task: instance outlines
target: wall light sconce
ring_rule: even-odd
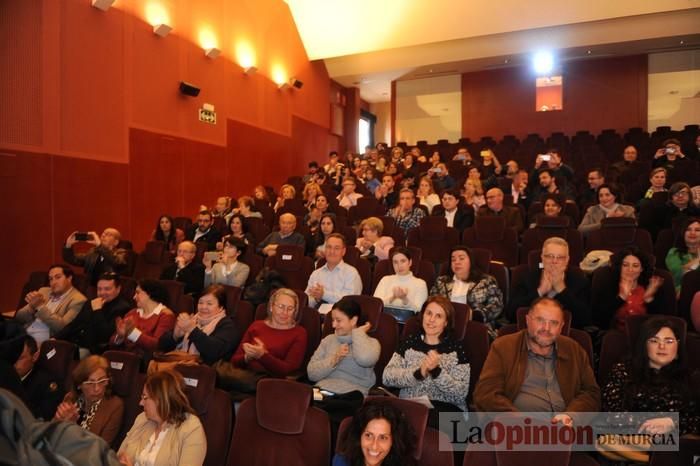
[[[216,59],[220,54],[221,52],[222,51],[215,47],[213,47],[205,49],[205,54],[208,58],[212,59]]]
[[[278,89],[282,90],[287,88],[290,87],[289,83],[287,82],[281,82],[283,83],[278,83]]]
[[[172,31],[172,27],[168,25],[163,23],[164,24],[157,24],[153,26],[153,32],[157,35],[161,37],[165,37]]]
[[[92,0],[92,6],[103,11],[106,11],[111,7],[115,0]]]
[[[244,67],[243,70],[244,74],[249,75],[255,74],[258,70],[256,66],[250,65],[251,66]]]

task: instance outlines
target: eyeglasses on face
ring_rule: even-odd
[[[292,314],[296,310],[295,306],[285,306],[284,304],[278,303],[273,305],[275,306],[274,307],[280,311],[292,312]]]
[[[87,380],[82,382],[81,385],[85,388],[91,387],[91,388],[104,385],[109,382],[109,378],[101,378],[103,379],[95,380],[96,381],[91,380]]]
[[[547,254],[543,254],[543,258],[547,259],[548,260],[555,260],[562,261],[568,258],[568,256],[564,255]]]
[[[647,343],[651,344],[652,345],[657,345],[657,346],[662,343],[665,345],[672,345],[678,342],[678,339],[669,337],[665,338],[652,337],[648,339],[647,338]]]

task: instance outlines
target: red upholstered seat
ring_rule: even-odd
[[[517,265],[518,257],[518,235],[516,229],[505,227],[505,219],[501,217],[482,216],[484,217],[477,217],[474,226],[464,230],[462,237],[462,243],[472,248],[483,248],[492,251],[493,259],[501,262],[510,267]]]
[[[282,244],[278,246],[276,255],[266,259],[265,265],[279,272],[285,281],[288,288],[306,289],[309,277],[313,270],[313,262],[311,258],[304,255],[304,249],[300,246]]]
[[[451,249],[459,243],[459,231],[452,227],[447,227],[445,217],[428,216],[424,218],[419,227],[411,229],[408,233],[407,242],[408,246],[414,246],[422,249],[423,253],[423,259],[427,260],[434,264],[438,264],[449,260]]]
[[[324,411],[310,406],[312,395],[312,386],[287,380],[270,378],[261,380],[258,384],[256,397],[244,400],[241,404],[237,414],[228,457],[228,466],[273,465],[282,464],[314,466],[328,466],[330,462],[330,428],[328,416]]]

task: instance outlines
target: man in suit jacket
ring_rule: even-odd
[[[504,193],[499,187],[490,188],[486,193],[486,205],[481,206],[476,214],[480,217],[491,216],[505,217],[506,227],[514,227],[519,234],[524,230],[524,222],[519,208],[512,206],[504,206]]]
[[[203,242],[207,243],[207,250],[212,251],[216,250],[216,245],[221,239],[221,233],[213,227],[213,220],[211,212],[207,210],[199,212],[197,225],[192,227],[186,234],[186,239],[194,243]]]
[[[203,264],[195,260],[197,249],[195,244],[190,241],[183,241],[178,247],[175,263],[163,270],[160,280],[175,280],[184,283],[184,293],[199,295],[203,289],[205,268]]]
[[[530,203],[530,199],[528,187],[528,182],[529,176],[526,170],[520,170],[512,176],[512,179],[505,178],[510,181],[507,185],[504,190],[505,199],[509,200],[506,204],[518,206],[516,205],[522,205],[526,212]]]
[[[68,266],[60,265],[54,265],[49,268],[49,286],[41,288],[37,291],[30,291],[25,298],[27,305],[17,311],[14,318],[25,325],[27,333],[35,338],[39,345],[57,334],[77,316],[87,299],[81,292],[74,288],[72,284],[73,272]]]
[[[23,399],[36,418],[48,421],[54,418],[57,408],[63,399],[64,393],[61,382],[46,371],[36,366],[40,352],[38,350],[37,342],[30,335],[25,335],[23,351],[14,366],[17,373],[21,380],[23,391]]]
[[[126,271],[127,265],[128,253],[126,249],[118,248],[118,245],[121,240],[121,235],[119,231],[114,228],[106,228],[99,237],[95,231],[87,233],[88,238],[86,242],[95,246],[84,254],[76,254],[73,250],[73,246],[78,240],[76,236],[78,232],[73,232],[67,239],[62,252],[63,258],[68,263],[83,267],[85,274],[89,279],[92,286],[95,286],[100,275],[106,272],[111,272],[122,273]]]
[[[441,198],[441,205],[435,206],[432,213],[434,216],[445,217],[447,220],[447,226],[456,228],[461,233],[467,228],[472,226],[474,222],[474,210],[470,207],[465,207],[460,204],[461,197],[458,191],[453,189],[444,191]]]

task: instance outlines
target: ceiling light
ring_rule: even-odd
[[[218,48],[214,47],[210,47],[212,48],[205,49],[205,54],[208,58],[215,59],[219,56],[221,52]]]
[[[172,31],[172,27],[166,24],[162,23],[163,24],[157,24],[153,26],[153,32],[157,35],[161,37],[165,37]]]

